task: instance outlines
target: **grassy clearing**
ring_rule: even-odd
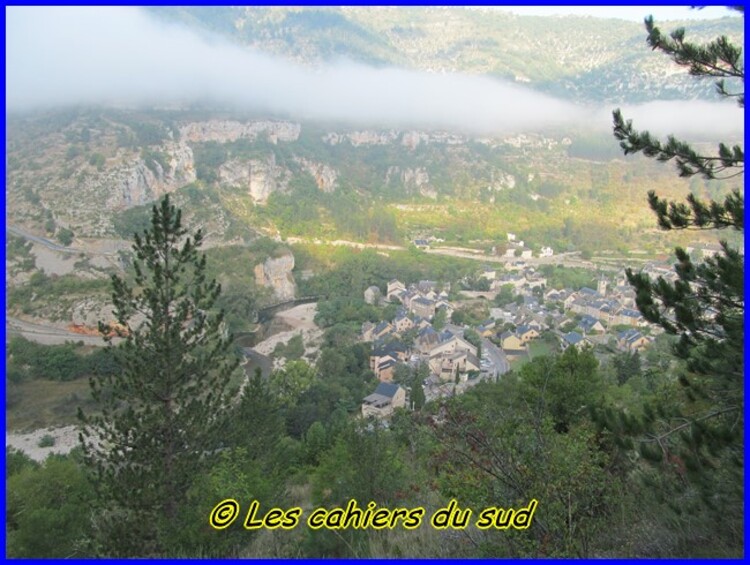
[[[17,384],[8,383],[6,391],[6,428],[10,431],[26,432],[45,427],[58,427],[77,423],[77,410],[80,405],[88,414],[93,411],[94,405],[90,392],[88,379],[82,378],[69,381],[55,381],[43,379],[30,380]]]
[[[559,350],[557,344],[547,340],[541,339],[531,341],[528,345],[529,358],[532,359],[542,356],[556,354]]]

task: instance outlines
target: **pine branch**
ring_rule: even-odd
[[[707,156],[698,154],[690,145],[669,135],[666,143],[660,142],[647,131],[639,132],[633,126],[632,120],[625,121],[619,108],[613,111],[613,134],[620,142],[620,146],[626,155],[642,152],[645,156],[655,158],[659,161],[665,162],[675,160],[680,177],[689,177],[699,174],[708,179],[717,179],[720,174],[726,171],[733,171],[731,175],[742,174],[744,170],[744,150],[738,145],[730,148],[720,143],[717,156]]]
[[[669,38],[662,34],[659,28],[654,25],[653,17],[649,16],[645,20],[645,25],[648,33],[647,42],[654,50],[659,50],[669,55],[675,63],[688,68],[691,75],[700,77],[705,76],[722,78],[717,84],[717,90],[721,95],[737,97],[739,106],[744,107],[744,93],[728,94],[725,87],[725,78],[740,79],[744,86],[744,66],[742,62],[742,50],[731,43],[726,36],[722,36],[704,46],[700,46],[685,41],[685,28],[680,28],[671,33]]]

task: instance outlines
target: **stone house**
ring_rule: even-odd
[[[367,304],[376,305],[380,299],[381,295],[380,289],[376,286],[369,286],[364,292],[364,299]]]
[[[406,390],[399,385],[390,383],[383,383],[381,382],[373,393],[364,398],[361,407],[361,412],[363,417],[373,416],[380,418],[390,416],[396,408],[402,408],[406,406]]]
[[[500,342],[502,349],[508,351],[512,351],[525,350],[525,345],[516,334],[509,331],[506,331],[499,335]]]

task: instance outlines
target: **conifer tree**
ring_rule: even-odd
[[[743,256],[722,239],[720,252],[700,263],[694,263],[684,249],[676,248],[676,281],[672,283],[661,277],[655,280],[642,273],[627,270],[628,279],[635,289],[637,306],[646,319],[679,338],[674,349],[676,356],[684,360],[686,369],[678,377],[684,397],[645,406],[643,418],[610,410],[597,414],[601,421],[618,433],[622,445],[638,449],[642,457],[671,473],[658,475],[655,492],[698,492],[702,497],[688,496],[679,500],[702,500],[701,512],[708,508],[714,517],[721,516],[725,526],[742,520],[742,480],[744,437],[744,330],[744,275]],[[616,110],[614,114],[614,134],[626,154],[640,152],[661,161],[674,161],[681,177],[700,175],[707,179],[742,179],[744,172],[744,153],[742,147],[720,144],[715,155],[701,154],[688,144],[671,136],[663,143],[647,132],[640,132]],[[692,76],[717,78],[716,89],[722,97],[735,99],[744,108],[744,67],[741,49],[723,36],[704,46],[687,42],[682,28],[665,37],[649,16],[645,21],[650,46],[667,54],[679,65],[687,67]],[[703,201],[690,194],[686,203],[666,201],[650,191],[649,203],[662,229],[732,230],[743,233],[744,197],[738,187],[721,201]],[[677,509],[684,514],[690,510],[684,507]],[[741,536],[741,527],[733,532]]]
[[[112,277],[115,324],[99,324],[121,369],[120,373],[99,375],[91,379],[92,395],[101,407],[101,414],[79,414],[83,424],[81,438],[88,465],[94,472],[102,508],[96,526],[102,540],[99,552],[118,555],[158,555],[170,551],[173,526],[191,483],[222,444],[230,376],[238,364],[230,352],[232,339],[223,329],[222,313],[211,312],[221,290],[216,281],[206,279],[206,257],[198,251],[204,238],[199,230],[191,239],[182,225],[181,214],[166,196],[153,208],[150,228],[134,238],[134,282],[116,275]],[[123,338],[117,346],[112,345],[112,336]]]

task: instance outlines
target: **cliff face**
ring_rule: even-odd
[[[302,125],[291,121],[208,118],[193,122],[189,116],[160,124],[150,118],[144,122],[130,116],[107,115],[105,120],[82,115],[61,130],[49,126],[44,136],[36,136],[27,124],[17,124],[9,135],[6,199],[8,212],[6,222],[42,234],[65,226],[81,237],[112,237],[116,218],[129,208],[146,205],[197,180],[194,152],[205,149],[199,144],[214,143],[220,151],[221,161],[209,152],[200,167],[212,167],[211,173],[221,186],[240,188],[255,205],[264,206],[273,192],[290,193],[299,177],[311,177],[319,191],[331,194],[346,186],[359,186],[365,178],[384,181],[391,193],[436,199],[455,176],[455,185],[464,188],[464,170],[473,170],[477,161],[467,145],[469,138],[449,132],[389,129],[311,130],[323,148],[316,148],[313,137],[301,138]],[[474,193],[480,190],[498,191],[516,186],[524,177],[478,159],[486,177],[465,189]],[[471,138],[493,150],[501,145],[512,150],[531,148],[550,149],[558,140],[521,134],[505,138]],[[216,209],[200,211],[218,221],[210,229],[219,240],[228,224],[222,220],[224,203],[214,203]],[[153,131],[162,132],[143,141],[137,136]],[[201,186],[213,189],[209,180]]]
[[[329,132],[322,137],[322,141],[329,145],[337,145],[343,143],[349,143],[354,147],[367,146],[399,144],[412,150],[421,144],[431,144],[460,145],[466,143],[467,138],[461,135],[445,132],[426,132],[413,130],[407,131],[389,130],[385,131],[371,130],[362,130],[344,133]]]
[[[150,168],[142,158],[111,171],[101,177],[95,179],[99,185],[107,184],[111,188],[106,203],[107,207],[115,209],[136,206],[158,199],[162,196],[196,180],[193,155],[191,148],[185,143],[168,142],[162,147],[168,159],[168,164],[166,168],[157,162],[152,162]]]
[[[58,217],[62,225],[72,224],[83,234],[94,236],[102,236],[108,233],[111,228],[111,212],[116,211],[151,202],[162,196],[196,180],[196,176],[192,149],[186,143],[169,141],[158,148],[164,157],[166,166],[152,160],[148,165],[140,155],[135,158],[123,160],[98,174],[85,174],[74,186],[64,183],[49,188],[57,205]]]
[[[269,258],[263,263],[256,265],[254,272],[257,284],[272,289],[277,299],[281,301],[290,300],[294,299],[296,295],[296,285],[292,273],[294,266],[294,257],[290,252],[277,258]]]
[[[327,164],[316,162],[303,158],[296,158],[296,162],[300,164],[315,180],[316,184],[321,191],[328,193],[333,192],[337,186],[338,172],[333,168]]]
[[[232,159],[221,165],[219,169],[219,179],[222,184],[240,187],[246,190],[255,203],[265,204],[271,193],[278,191],[285,191],[291,176],[290,171],[276,165],[275,155],[270,154],[266,159]]]
[[[188,142],[206,142],[213,141],[221,143],[233,142],[242,139],[255,140],[262,136],[273,144],[282,141],[290,142],[299,139],[301,128],[300,124],[280,121],[259,121],[243,122],[228,120],[210,120],[203,122],[195,122],[184,125],[180,129],[181,139]]]
[[[417,191],[423,196],[435,199],[437,196],[437,192],[430,184],[430,178],[428,172],[424,167],[410,168],[403,169],[396,166],[391,166],[387,171],[385,180],[386,184],[393,182],[398,182],[403,185],[407,192],[412,192]]]

